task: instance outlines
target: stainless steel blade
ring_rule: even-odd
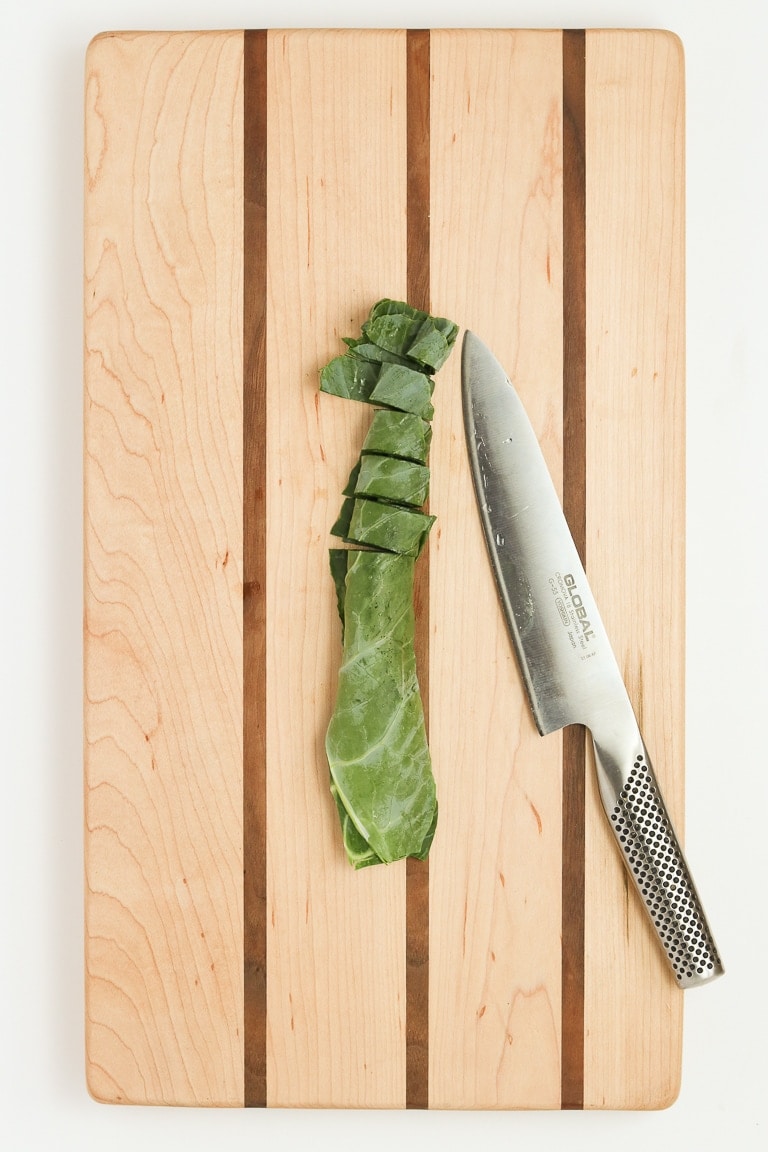
[[[624,684],[537,439],[521,401],[500,364],[476,335],[465,333],[462,357],[462,389],[467,445],[481,519],[500,598],[536,723],[542,736],[574,722],[591,730],[601,800],[619,849],[680,988],[706,984],[724,971],[692,878],[670,818]]]
[[[526,411],[502,367],[478,337],[467,331],[462,349],[462,391],[469,458],[488,548],[500,596],[538,728],[542,735],[574,722],[589,726],[626,697],[625,688],[542,452]]]

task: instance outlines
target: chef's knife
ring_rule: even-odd
[[[663,798],[628,695],[533,428],[515,390],[500,364],[477,336],[466,331],[462,354],[462,393],[468,452],[485,538],[503,610],[539,733],[545,735],[573,723],[590,729],[602,802],[621,854],[681,989],[709,982],[723,972],[721,961]]]

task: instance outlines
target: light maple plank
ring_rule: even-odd
[[[560,1100],[561,738],[540,739],[535,730],[500,611],[482,536],[467,460],[460,397],[460,356],[457,350],[439,377],[432,449],[432,509],[438,517],[431,544],[430,740],[442,802],[431,859],[430,952],[430,1102],[433,1107],[502,1108],[557,1108]],[[562,81],[560,33],[502,31],[432,32],[431,217],[432,309],[472,329],[491,346],[519,387],[558,484],[562,473]]]
[[[589,576],[676,826],[682,825],[684,764],[684,306],[683,63],[680,42],[668,33],[615,32],[587,33],[586,109],[587,199],[588,448],[587,563]],[[660,1108],[672,1102],[679,1088],[683,994],[678,990],[634,891],[630,888],[603,814],[590,770],[586,840],[585,1107]]]
[[[242,35],[104,35],[88,50],[86,96],[85,345],[85,671],[87,1062],[89,1088],[96,1098],[115,1102],[235,1105],[242,1101],[242,933],[241,705],[242,369]]]
[[[405,863],[353,872],[344,856],[335,807],[330,796],[324,735],[332,709],[341,650],[340,628],[328,566],[329,530],[338,513],[342,491],[372,415],[367,406],[318,394],[318,368],[344,349],[339,337],[357,334],[371,304],[383,294],[404,298],[406,287],[406,135],[405,32],[318,31],[269,33],[267,437],[268,791],[268,1101],[271,1105],[402,1107],[405,1102]]]

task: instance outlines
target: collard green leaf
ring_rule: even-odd
[[[380,374],[380,366],[369,361],[349,356],[338,356],[332,360],[320,371],[320,391],[340,397],[364,402],[368,402]]]
[[[335,549],[329,549],[329,561],[331,573],[336,592],[338,610],[341,621],[343,640],[344,624],[345,585],[348,562],[350,554],[348,549]]]
[[[356,870],[383,862],[376,854],[365,839],[357,829],[351,819],[338,792],[335,783],[331,780],[330,790],[336,804],[341,826],[343,843],[348,860]]]
[[[347,483],[342,491],[342,496],[353,497],[356,491],[357,482],[362,462],[360,458],[358,458],[350,473]]]
[[[412,369],[395,364],[383,364],[377,381],[370,395],[370,402],[417,414],[425,420],[431,420],[434,414],[434,409],[431,400],[434,384],[427,376]]]
[[[413,591],[414,559],[410,556],[362,551],[352,553],[346,574],[344,647],[335,708],[325,739],[334,795],[344,825],[346,817],[374,855],[386,863],[411,855],[421,856],[429,848],[436,818],[436,797],[415,665]],[[367,863],[371,863],[361,842],[345,835],[345,842]]]
[[[430,472],[426,466],[410,461],[386,456],[366,454],[361,457],[355,483],[354,492],[356,496],[364,496],[390,502],[418,507],[426,501],[428,493]]]
[[[374,362],[399,364],[422,372],[426,370],[416,361],[389,351],[370,342],[364,338],[357,339],[345,338],[349,351],[349,355]]]
[[[325,737],[333,799],[337,808],[346,855],[355,869],[412,856],[426,858],[436,831],[437,805],[415,667],[413,589],[414,564],[435,518],[418,509],[427,498],[429,470],[426,466],[431,436],[433,381],[429,374],[442,365],[456,339],[457,327],[451,321],[431,316],[400,301],[382,299],[371,310],[360,338],[346,338],[347,353],[332,360],[321,372],[321,391],[377,406],[359,458],[344,489],[344,500],[332,533],[361,548],[330,550],[330,564],[342,626],[343,656],[334,711]]]
[[[442,317],[434,317],[403,302],[384,299],[374,305],[362,330],[365,338],[372,343],[386,350],[416,361],[428,371],[435,371],[441,367],[450,353],[458,332],[458,325]]]
[[[354,497],[349,497],[344,499],[337,519],[330,530],[330,534],[336,537],[347,540],[353,513],[355,501]]]
[[[362,449],[363,453],[375,453],[407,459],[426,464],[432,433],[431,425],[415,414],[398,412],[382,409],[376,411]]]
[[[356,498],[346,539],[352,542],[413,557],[418,556],[436,517],[395,505],[390,505],[374,500]]]
[[[398,364],[371,362],[348,355],[335,358],[321,370],[320,388],[323,392],[343,398],[370,403],[417,414],[426,419],[431,419],[434,411],[431,402],[433,383],[422,373]]]

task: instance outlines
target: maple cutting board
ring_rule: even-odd
[[[683,822],[684,574],[683,60],[677,39],[652,31],[312,31],[104,34],[87,49],[85,288],[85,727],[87,1078],[100,1101],[188,1105],[481,1108],[659,1108],[671,1103],[680,1084],[682,999],[626,877],[600,807],[583,729],[540,738],[535,731],[498,607],[470,482],[460,408],[458,349],[437,377],[430,506],[438,519],[418,574],[418,654],[441,810],[430,860],[351,871],[342,850],[323,747],[340,657],[340,631],[326,555],[342,489],[371,417],[368,407],[317,393],[318,373],[382,295],[410,300],[477,332],[512,374],[544,447],[677,826]]]

